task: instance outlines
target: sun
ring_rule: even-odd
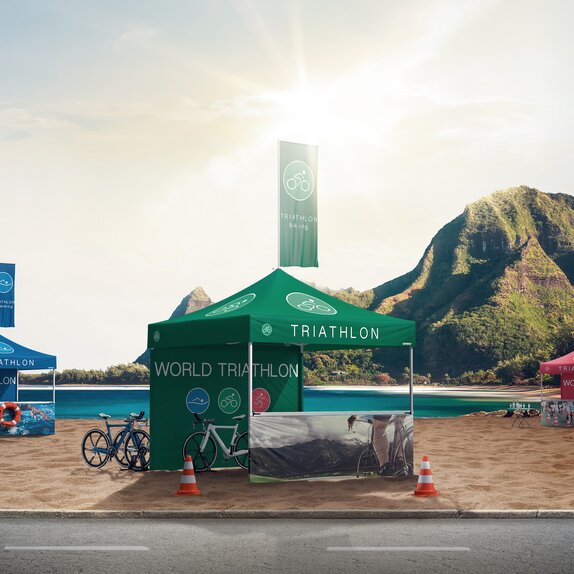
[[[331,135],[336,128],[337,120],[333,104],[334,100],[327,90],[300,88],[293,91],[283,92],[277,95],[278,113],[278,125],[274,128],[281,137],[311,144],[319,144]]]

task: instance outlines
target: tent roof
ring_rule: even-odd
[[[574,372],[574,352],[567,353],[568,354],[553,360],[541,363],[540,366],[540,372],[544,374],[554,374],[569,373]]]
[[[0,369],[36,370],[56,368],[56,356],[41,353],[18,344],[0,335]]]
[[[354,306],[322,292],[296,279],[281,269],[277,269],[256,283],[217,303],[188,315],[148,325],[148,348],[164,348],[229,343],[244,343],[303,344],[306,350],[389,347],[415,344],[415,322],[382,315]]]

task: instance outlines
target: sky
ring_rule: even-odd
[[[16,263],[16,328],[1,331],[21,344],[59,356],[59,368],[101,368],[134,360],[146,347],[146,324],[167,318],[185,295],[199,285],[217,302],[261,278],[277,266],[278,139],[318,145],[319,269],[287,269],[298,278],[332,288],[369,289],[413,269],[437,230],[464,210],[465,205],[495,191],[524,184],[550,193],[574,193],[574,73],[574,3],[569,1],[493,0],[418,1],[248,0],[174,1],[3,0],[0,6],[0,261]]]

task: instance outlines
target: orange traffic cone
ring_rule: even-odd
[[[437,496],[439,495],[434,486],[430,464],[429,456],[424,455],[421,463],[417,486],[413,494],[416,496]]]
[[[179,490],[176,493],[176,495],[199,495],[200,493],[196,482],[195,473],[191,456],[187,455],[185,458],[183,473],[181,477]]]

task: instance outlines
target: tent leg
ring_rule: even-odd
[[[409,385],[410,407],[410,414],[413,415],[414,413],[414,377],[413,368],[414,370],[413,348],[411,345],[409,349],[410,355],[410,376]]]
[[[16,374],[16,402],[19,402],[19,372],[17,369]]]
[[[52,369],[53,377],[52,399],[52,402],[55,403],[56,401],[56,387],[55,378],[56,380],[55,373],[55,369]]]
[[[543,393],[543,375],[541,371],[540,374],[540,397],[541,405],[542,407]]]
[[[253,345],[251,341],[248,344],[248,417],[250,418],[253,412],[252,407],[253,378]]]

